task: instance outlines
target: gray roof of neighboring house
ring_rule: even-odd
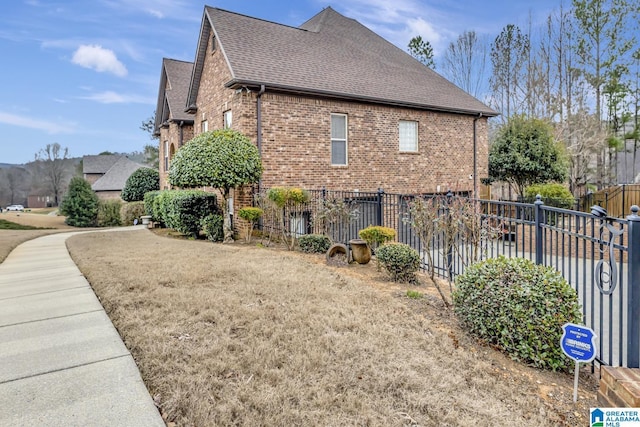
[[[232,79],[225,85],[233,87],[265,85],[267,89],[271,89],[442,111],[493,116],[497,113],[409,55],[353,19],[347,18],[328,7],[298,28],[279,24],[211,7],[205,7],[187,105],[195,104],[206,51],[206,44],[213,29],[219,47],[231,71]]]
[[[123,156],[119,155],[88,155],[83,157],[83,174],[104,174]]]
[[[163,60],[158,100],[156,109],[155,126],[156,133],[164,121],[171,120],[193,122],[194,118],[194,114],[185,112],[186,102],[192,73],[193,63],[174,59],[164,58]]]
[[[92,185],[92,190],[97,191],[121,191],[124,187],[128,178],[137,170],[145,166],[138,163],[134,162],[126,157],[122,156],[107,170],[105,174]]]

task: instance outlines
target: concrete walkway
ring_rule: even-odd
[[[0,266],[0,426],[165,426],[142,380],[136,364],[88,283],[70,258],[64,241],[76,232],[44,236],[24,243],[14,249]],[[140,229],[139,225],[116,230]]]

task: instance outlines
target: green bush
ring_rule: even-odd
[[[268,190],[267,195],[268,199],[275,203],[279,207],[283,207],[288,204],[302,204],[307,202],[310,200],[310,196],[308,192],[304,190],[299,188],[277,187],[273,187]]]
[[[257,222],[263,213],[263,209],[256,207],[245,207],[238,210],[238,216],[242,219],[248,222],[253,223]]]
[[[120,213],[122,205],[122,202],[119,200],[100,200],[98,204],[97,223],[98,227],[110,227],[121,226],[122,224]]]
[[[368,243],[371,248],[376,248],[386,243],[394,240],[396,236],[396,233],[394,229],[388,227],[378,226],[370,226],[364,229],[363,229],[358,232],[359,236]]]
[[[575,205],[575,199],[571,192],[562,184],[554,183],[549,184],[535,184],[526,188],[524,196],[526,202],[531,203],[535,202],[537,194],[541,195],[543,201],[547,205],[565,209],[572,209]]]
[[[163,205],[161,209],[162,210],[163,220],[167,227],[175,230],[192,237],[197,237],[201,229],[201,220],[210,214],[215,214],[219,212],[215,194],[197,190],[170,190],[162,192],[159,197]]]
[[[98,198],[88,182],[80,177],[73,177],[69,184],[68,190],[60,206],[60,212],[66,216],[65,223],[71,226],[80,227],[91,227],[96,225],[96,221],[98,210]]]
[[[215,242],[220,242],[224,240],[223,225],[224,219],[222,215],[218,214],[211,214],[204,217],[201,221],[201,228],[204,233],[209,240]]]
[[[377,249],[376,254],[377,261],[389,274],[394,282],[414,282],[416,279],[415,274],[418,270],[420,266],[420,257],[419,253],[408,245],[400,243],[392,243],[381,246]]]
[[[304,235],[298,238],[298,244],[302,252],[309,253],[325,253],[329,249],[331,245],[331,241],[329,237],[324,235],[314,234],[310,234],[308,235]]]
[[[155,199],[160,195],[160,191],[151,191],[144,194],[144,207],[145,215],[151,216],[154,221],[161,222],[161,217],[157,216]]]
[[[569,366],[571,361],[564,356],[559,344],[562,334],[562,325],[568,322],[579,323],[581,318],[577,294],[555,269],[535,264],[531,261],[523,258],[501,258],[491,259],[472,265],[465,270],[464,274],[456,277],[456,289],[453,294],[455,311],[462,323],[470,333],[502,349],[512,358],[532,365],[536,367],[554,370],[564,369]]]
[[[140,222],[140,217],[146,215],[144,202],[140,201],[134,202],[123,203],[120,214],[122,224],[127,225],[132,225],[137,218]]]
[[[142,167],[131,174],[127,180],[121,194],[122,199],[127,202],[140,201],[144,200],[145,194],[150,191],[155,191],[159,190],[159,174],[158,170],[146,167]]]

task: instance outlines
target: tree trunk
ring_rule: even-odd
[[[223,232],[224,236],[223,243],[234,243],[233,235],[233,231],[231,221],[231,216],[228,203],[229,197],[230,189],[226,188],[222,190],[223,200]]]

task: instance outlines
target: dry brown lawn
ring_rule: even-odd
[[[64,216],[53,216],[45,214],[41,214],[35,209],[34,212],[10,212],[4,211],[0,214],[0,218],[17,224],[26,225],[34,227],[47,228],[42,230],[0,230],[0,262],[2,262],[15,247],[28,240],[56,232],[69,231],[74,228],[64,224]]]
[[[516,363],[465,336],[430,286],[401,286],[386,281],[373,264],[340,268],[325,266],[323,257],[240,244],[224,245],[162,237],[145,230],[122,233],[94,233],[71,237],[67,244],[74,259],[91,284],[137,362],[146,385],[169,425],[190,426],[234,425],[258,426],[311,425],[333,426],[354,425],[381,426],[471,426],[586,425],[590,406],[596,406],[594,381],[588,375],[583,377],[578,405],[572,403],[572,376],[536,370]],[[407,288],[425,293],[423,299],[406,298]]]

